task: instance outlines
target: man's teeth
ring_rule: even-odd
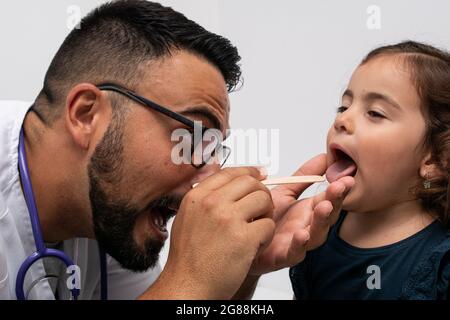
[[[153,220],[156,226],[160,228],[161,229],[163,229],[165,227],[165,223],[163,217],[160,215],[155,215],[153,218]]]

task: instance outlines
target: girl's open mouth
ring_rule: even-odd
[[[335,181],[345,176],[355,176],[358,169],[356,164],[354,160],[343,150],[338,146],[334,146],[330,148],[330,149],[335,160],[326,171],[326,175],[327,179],[330,183]]]

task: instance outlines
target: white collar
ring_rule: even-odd
[[[0,106],[0,146],[5,153],[0,159],[0,188],[8,208],[8,213],[0,222],[0,230],[8,232],[2,228],[9,228],[10,237],[19,237],[19,239],[9,239],[16,242],[13,244],[14,251],[8,254],[8,265],[10,281],[16,282],[17,272],[24,259],[36,251],[36,247],[29,215],[21,186],[18,168],[18,155],[19,135],[26,115],[31,103],[15,101],[1,101]],[[30,269],[27,273],[24,286],[26,289],[34,281],[41,278],[45,275],[45,271],[42,260],[38,260]],[[49,299],[54,299],[54,296],[49,286],[47,281],[41,281],[36,287],[30,298]]]

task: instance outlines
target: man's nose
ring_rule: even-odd
[[[336,118],[334,122],[334,127],[337,132],[341,132],[349,134],[353,133],[355,129],[355,125],[353,112],[349,109],[347,109],[347,110],[339,114]]]

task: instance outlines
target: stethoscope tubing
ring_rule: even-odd
[[[24,135],[23,126],[20,131],[19,142],[18,163],[25,199],[29,213],[34,238],[37,251],[26,258],[19,269],[16,280],[16,288],[15,288],[17,299],[22,300],[26,299],[23,286],[24,284],[26,273],[33,264],[40,259],[48,257],[54,257],[64,262],[67,267],[75,265],[72,260],[62,251],[46,247],[43,238],[38,214],[33,191],[27,163],[27,159],[25,150]],[[80,290],[75,288],[70,289],[73,299],[76,301]]]

